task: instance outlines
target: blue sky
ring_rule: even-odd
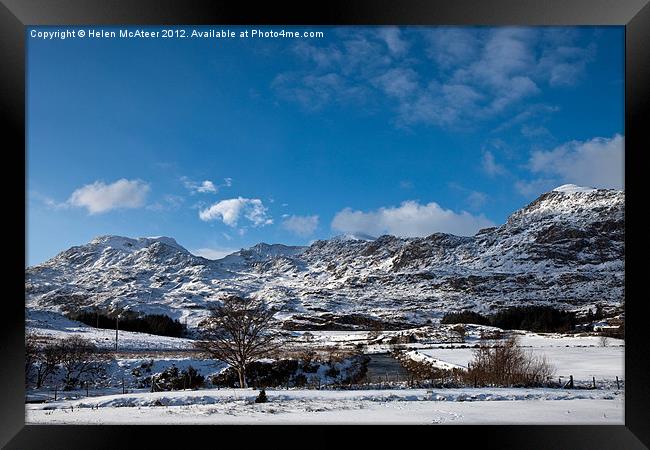
[[[507,216],[542,193],[565,183],[621,189],[623,185],[624,107],[624,27],[519,28],[449,27],[286,27],[295,30],[324,31],[323,39],[40,39],[28,37],[27,96],[27,245],[28,265],[37,264],[74,245],[82,244],[99,235],[170,236],[194,253],[214,258],[259,242],[301,244],[347,232],[423,236],[439,231],[469,236],[484,227],[503,223]]]

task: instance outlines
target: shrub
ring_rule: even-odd
[[[246,366],[246,384],[250,386],[263,386],[267,387],[276,386],[283,386],[290,382],[291,378],[296,372],[300,363],[296,360],[278,360],[280,361],[268,362],[257,361],[251,363]],[[212,382],[215,386],[232,387],[239,387],[239,374],[235,368],[230,367],[212,378]]]
[[[334,366],[331,366],[325,373],[325,374],[327,377],[334,378],[338,377],[340,373],[340,370]]]
[[[452,327],[452,330],[459,334],[460,337],[463,341],[464,342],[466,334],[466,329],[464,325],[460,324],[456,325],[457,326]]]
[[[298,374],[293,377],[294,386],[298,387],[302,387],[306,385],[307,383],[307,377],[303,374]]]
[[[268,401],[268,399],[264,389],[263,387],[260,391],[259,395],[256,397],[255,402],[256,403],[264,403]]]
[[[474,357],[465,375],[465,379],[467,383],[483,386],[487,385],[494,386],[539,386],[546,382],[554,373],[554,369],[546,360],[544,356],[537,356],[525,351],[518,345],[516,337],[511,337],[498,345],[492,346],[483,342],[474,352]]]
[[[348,356],[350,360],[350,365],[343,374],[336,366],[335,362],[326,361],[285,359],[271,362],[256,362],[249,364],[246,368],[246,380],[248,385],[260,388],[279,387],[289,386],[294,387],[305,386],[311,381],[320,379],[318,375],[319,369],[324,366],[324,375],[338,382],[346,383],[360,381],[364,376],[370,358],[365,355]],[[238,373],[234,368],[230,367],[212,377],[211,381],[214,386],[227,387],[239,387]]]
[[[205,381],[204,376],[200,375],[196,369],[190,365],[187,369],[180,371],[173,363],[172,365],[153,378],[153,391],[166,391],[186,389],[195,389],[203,386]]]
[[[484,330],[480,332],[480,339],[483,340],[498,340],[503,338],[504,334],[501,330]]]

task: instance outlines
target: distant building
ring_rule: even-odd
[[[593,330],[597,332],[600,331],[615,331],[619,329],[621,325],[613,325],[606,321],[601,321],[603,322],[598,322],[593,324]]]

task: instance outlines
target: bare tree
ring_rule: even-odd
[[[380,323],[373,323],[370,330],[367,335],[367,339],[368,343],[373,343],[373,342],[378,340],[382,333],[383,329]]]
[[[62,356],[61,349],[57,342],[52,342],[42,345],[34,334],[28,334],[26,338],[25,380],[27,385],[32,379],[32,372],[35,376],[35,387],[40,388],[52,376],[57,373]]]
[[[465,338],[467,333],[467,330],[464,324],[458,324],[451,328],[451,330],[457,332],[460,337],[462,342],[465,342]]]
[[[25,385],[28,387],[34,367],[33,367],[37,356],[38,348],[37,340],[35,335],[31,333],[27,333],[25,337]]]
[[[72,388],[85,376],[93,376],[99,374],[103,368],[101,362],[105,359],[105,356],[98,352],[96,347],[92,342],[77,335],[74,335],[62,340],[59,344],[61,355],[61,366],[64,372],[64,379],[66,388]]]
[[[605,347],[607,347],[609,343],[609,337],[606,335],[601,335],[599,339],[600,346]]]
[[[246,368],[249,364],[267,356],[282,345],[278,334],[271,326],[273,317],[277,310],[268,308],[262,301],[254,299],[235,296],[229,296],[221,300],[222,304],[213,309],[210,317],[200,324],[203,340],[196,342],[195,346],[204,351],[214,358],[230,364],[238,373],[240,387],[247,387],[246,380]]]

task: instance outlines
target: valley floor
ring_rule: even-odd
[[[207,379],[225,369],[225,364],[200,358],[192,349],[192,340],[157,336],[123,331],[120,335],[120,351],[106,366],[106,376],[86,394],[85,390],[59,392],[55,402],[53,388],[62,383],[55,378],[41,389],[27,391],[26,424],[275,424],[393,424],[624,424],[625,349],[623,340],[611,339],[604,345],[597,335],[570,335],[551,333],[514,332],[525,350],[547,358],[555,370],[554,380],[564,383],[572,376],[577,387],[591,387],[594,382],[598,389],[503,388],[340,390],[268,390],[269,403],[253,403],[258,391],[250,389],[209,389],[192,391],[150,392],[142,386],[142,379],[160,373],[173,364],[181,370],[191,365]],[[370,343],[368,331],[293,332],[292,346],[302,350],[324,348],[355,349],[362,344],[364,352],[374,358],[368,367],[368,381],[393,379],[395,361],[386,354],[394,347],[384,342]],[[469,325],[463,343],[448,340],[449,327],[436,327],[430,340],[400,345],[412,358],[424,359],[441,366],[467,367],[484,328]],[[28,330],[46,339],[61,338],[76,334],[88,339],[101,348],[111,349],[114,344],[114,331],[91,328],[49,312],[30,315]],[[408,331],[381,332],[381,337],[388,339]]]
[[[253,403],[258,392],[251,389],[232,389],[124,394],[26,405],[26,424],[301,424],[576,424],[624,424],[624,392],[615,390],[566,390],[556,389],[464,388],[459,389],[329,390],[267,390],[268,403]]]

